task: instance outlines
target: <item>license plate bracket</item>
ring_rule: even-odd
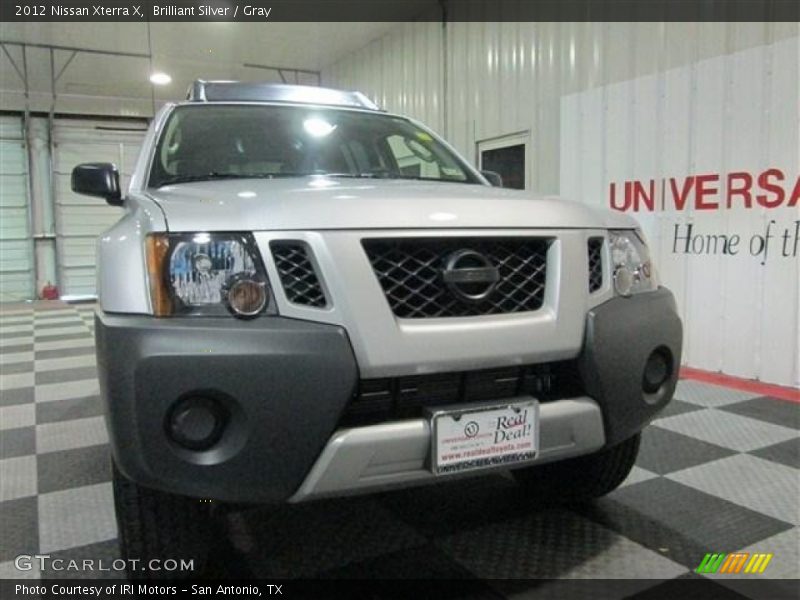
[[[440,475],[498,467],[509,466],[535,458],[538,452],[539,440],[539,403],[534,397],[525,396],[501,400],[488,404],[459,405],[453,408],[429,409],[428,414],[431,432],[430,468],[433,474]]]

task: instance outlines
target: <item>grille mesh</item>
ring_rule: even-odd
[[[602,256],[603,238],[596,237],[588,239],[588,259],[589,279],[588,284],[590,293],[599,290],[603,284],[603,279]]]
[[[546,256],[549,242],[547,238],[514,238],[416,238],[363,240],[363,246],[394,314],[401,318],[459,317],[533,311],[541,308],[544,300],[546,273]],[[499,279],[493,291],[484,299],[478,302],[465,301],[449,289],[443,280],[442,271],[448,256],[460,250],[471,250],[482,254],[498,271]]]
[[[309,256],[309,250],[304,243],[296,241],[272,241],[270,246],[276,267],[287,298],[291,303],[319,308],[327,306],[326,298],[318,277]]]

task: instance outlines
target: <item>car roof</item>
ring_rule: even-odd
[[[274,103],[326,105],[378,111],[379,107],[362,93],[355,91],[347,91],[313,86],[252,82],[224,81],[211,81],[197,80],[189,88],[186,99],[190,102],[204,103],[221,102],[267,102]]]

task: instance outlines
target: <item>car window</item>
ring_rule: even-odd
[[[170,115],[158,144],[149,180],[151,186],[227,177],[286,177],[325,174],[333,176],[402,179],[416,179],[478,183],[477,179],[461,160],[430,134],[408,120],[388,115],[310,107],[258,105],[199,105],[178,107]]]

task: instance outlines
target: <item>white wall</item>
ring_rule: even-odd
[[[800,386],[800,248],[794,238],[800,231],[800,199],[792,200],[800,195],[800,121],[799,38],[795,37],[694,63],[662,72],[563,97],[561,109],[561,195],[627,211],[639,220],[649,238],[663,282],[676,293],[685,328],[684,361],[694,367],[788,385]],[[728,195],[728,189],[749,189],[749,201],[744,193]],[[781,192],[761,186],[759,178],[769,185],[779,185]],[[632,191],[637,183],[643,187],[637,201]],[[643,200],[652,194],[653,210]],[[760,239],[770,234],[765,246]]]
[[[800,23],[601,23],[451,22],[444,29],[441,23],[400,23],[394,31],[322,69],[322,84],[364,91],[384,108],[420,119],[448,138],[464,156],[475,161],[477,141],[523,131],[530,132],[532,144],[532,188],[547,193],[558,193],[560,185],[560,102],[562,96],[700,61],[704,59],[800,35]]]
[[[798,77],[800,23],[516,23],[450,22],[445,28],[434,23],[404,24],[389,35],[323,69],[323,84],[363,90],[385,108],[421,118],[447,137],[468,159],[475,161],[477,141],[517,132],[530,133],[532,188],[547,193],[561,193],[587,203],[607,205],[610,182],[746,170],[780,167],[791,182],[797,177],[800,136]],[[792,258],[759,265],[758,261],[735,257],[667,261],[664,250],[670,214],[641,218],[653,238],[665,283],[676,289],[686,325],[686,364],[786,385],[800,386],[798,311],[798,259]],[[773,218],[787,228],[793,221],[796,208],[762,210],[720,211],[714,218],[704,214],[704,226],[751,235]],[[439,78],[432,62],[435,47],[439,47]],[[663,226],[653,228],[650,222],[660,219]]]

